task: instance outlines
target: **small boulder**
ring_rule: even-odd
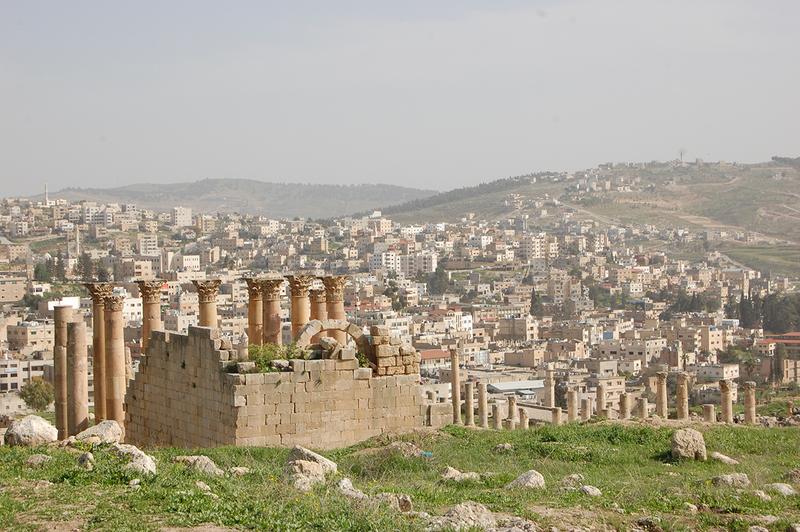
[[[123,437],[123,429],[117,421],[113,420],[104,420],[98,424],[88,428],[75,436],[75,440],[95,445],[102,444],[112,444],[121,442]]]
[[[57,441],[58,436],[58,432],[56,428],[44,419],[35,415],[28,415],[19,420],[12,422],[5,434],[5,444],[11,446],[25,446],[30,447],[48,444]]]
[[[543,489],[545,486],[545,479],[540,473],[534,470],[529,470],[518,477],[506,486],[507,489],[518,488],[539,489]]]
[[[320,465],[325,475],[330,474],[335,474],[338,469],[337,464],[330,460],[301,446],[294,446],[290,452],[288,460],[290,462],[299,460],[302,461],[314,462]]]
[[[95,461],[93,454],[90,452],[84,452],[78,457],[77,462],[78,466],[83,469],[87,471],[91,471],[94,469]]]
[[[494,448],[494,452],[499,453],[505,453],[513,451],[514,449],[513,445],[510,443],[503,443],[496,445]]]
[[[769,532],[769,529],[765,527],[757,525],[753,525],[749,527],[748,528],[748,532]]]
[[[156,475],[156,465],[155,460],[152,456],[148,455],[133,445],[117,443],[111,447],[111,451],[115,453],[118,457],[129,460],[124,468],[140,474],[151,475]]]
[[[34,454],[29,456],[25,463],[25,465],[29,467],[34,468],[40,467],[52,459],[50,456],[43,454]]]
[[[128,484],[129,488],[133,489],[131,490],[136,490],[140,489],[141,485],[141,480],[137,478],[138,479],[132,479]]]
[[[765,502],[768,502],[772,500],[771,496],[769,495],[765,492],[761,490],[755,490],[753,493],[754,496],[759,499]]]
[[[349,478],[343,478],[338,482],[337,487],[340,493],[344,496],[351,499],[360,500],[364,500],[368,498],[366,494],[359,490],[355,488]]]
[[[593,497],[598,497],[602,496],[601,490],[596,487],[589,485],[584,485],[580,487],[580,491],[586,495]]]
[[[784,483],[772,483],[764,486],[764,489],[769,492],[778,494],[784,496],[792,496],[797,494],[797,492],[791,485]]]
[[[235,476],[239,477],[244,476],[250,473],[250,469],[246,467],[231,467],[228,471],[228,472],[231,476]]]
[[[713,485],[719,487],[724,487],[745,488],[750,485],[750,481],[747,475],[743,473],[732,473],[715,477],[711,480]]]
[[[287,464],[286,472],[293,486],[298,490],[304,492],[310,491],[314,486],[325,482],[325,473],[321,464],[317,462],[297,459],[292,461]]]
[[[211,489],[209,485],[202,481],[198,480],[195,482],[195,486],[201,491],[207,493],[211,492]]]
[[[441,477],[442,479],[448,481],[460,482],[469,481],[480,480],[480,475],[476,472],[462,472],[452,467],[449,466],[442,472]]]
[[[491,530],[495,528],[497,524],[494,514],[483,505],[475,502],[468,501],[463,503],[456,505],[443,516],[433,520],[431,528],[434,530],[441,530],[446,529],[459,531],[476,529],[481,530]]]
[[[691,514],[695,514],[698,513],[698,508],[697,506],[693,504],[688,502],[684,502],[683,506],[686,511]]]
[[[386,506],[391,509],[403,513],[411,512],[413,508],[411,497],[405,494],[385,493],[380,493],[373,497],[373,502],[381,506]]]
[[[196,472],[204,475],[213,476],[224,476],[224,471],[218,467],[212,459],[204,455],[183,455],[172,458],[173,463],[183,463]]]
[[[797,484],[800,484],[800,468],[795,468],[787,473],[785,477],[789,482]]]
[[[707,458],[705,442],[702,433],[694,429],[686,428],[677,430],[673,435],[671,442],[671,454],[673,458],[680,459],[692,459],[705,461]]]
[[[721,453],[717,452],[712,452],[710,456],[712,459],[718,461],[727,465],[739,465],[739,461],[736,460]]]

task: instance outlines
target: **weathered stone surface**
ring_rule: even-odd
[[[723,454],[718,452],[712,452],[710,456],[712,459],[723,463],[729,465],[739,465],[738,461]]]
[[[290,452],[288,460],[290,462],[299,460],[313,462],[320,465],[324,474],[335,474],[338,470],[337,464],[330,460],[310,450],[300,446],[294,446]]]
[[[678,458],[693,459],[705,461],[707,457],[705,442],[702,433],[696,430],[687,428],[677,430],[673,435],[671,442],[671,454],[673,458]]]
[[[35,454],[30,456],[29,456],[25,463],[29,467],[39,467],[50,461],[52,459],[50,456],[43,454]]]
[[[768,502],[772,500],[771,496],[762,490],[755,490],[753,493],[755,497],[756,497],[765,502]]]
[[[512,444],[510,443],[503,443],[496,445],[494,448],[494,452],[499,453],[511,452],[514,448]]]
[[[793,483],[798,484],[800,484],[800,468],[795,468],[787,473],[786,475],[786,479]]]
[[[360,500],[365,500],[369,497],[365,493],[355,488],[349,478],[343,478],[338,482],[337,487],[340,493],[344,496],[351,499]]]
[[[412,511],[412,501],[410,496],[404,494],[386,493],[380,493],[373,498],[373,502],[381,506],[386,506],[393,510],[404,513]]]
[[[492,530],[497,524],[494,514],[481,504],[474,502],[468,501],[457,505],[447,512],[444,516],[434,519],[431,525],[431,530],[438,530],[449,529],[458,531],[474,529],[483,530]]]
[[[250,469],[246,467],[231,467],[228,471],[231,476],[244,476],[250,473]]]
[[[75,437],[76,440],[92,444],[111,444],[121,442],[123,437],[123,429],[116,420],[105,420],[100,423],[89,428],[79,433]]]
[[[57,441],[58,436],[58,432],[56,428],[44,419],[38,416],[32,415],[28,415],[21,419],[12,422],[5,434],[5,444],[11,446],[23,446],[32,447],[46,444]]]
[[[458,482],[480,480],[480,475],[476,472],[462,472],[449,466],[441,473],[441,478],[444,480]]]
[[[93,454],[90,452],[84,452],[78,457],[77,462],[78,466],[85,470],[90,471],[94,470],[95,460]]]
[[[561,486],[564,488],[578,489],[582,484],[585,479],[583,475],[579,473],[575,473],[565,476],[561,481]]]
[[[797,492],[791,485],[784,483],[772,483],[764,486],[764,489],[768,492],[775,493],[784,496],[792,496],[797,494]]]
[[[545,488],[545,481],[543,476],[538,472],[534,470],[529,470],[518,477],[506,486],[507,489],[516,488],[541,489]]]
[[[195,481],[195,485],[200,491],[207,492],[205,493],[211,492],[211,490],[210,486],[206,483],[200,480]]]
[[[182,463],[186,465],[191,469],[201,474],[212,476],[224,476],[224,471],[217,466],[210,458],[204,455],[184,455],[174,457],[172,461],[175,463]]]
[[[586,495],[593,497],[598,497],[602,496],[601,490],[594,486],[588,485],[584,485],[580,487],[580,491]]]
[[[719,487],[725,486],[739,488],[745,488],[750,485],[750,481],[747,475],[743,473],[731,473],[714,477],[712,480],[712,484]]]
[[[310,491],[314,486],[325,482],[325,473],[321,464],[317,462],[297,459],[288,463],[286,472],[293,486],[298,490],[304,492]]]
[[[129,460],[128,464],[126,464],[125,468],[142,474],[155,475],[157,470],[155,461],[153,457],[143,452],[133,445],[117,443],[111,447],[111,451],[121,458]]]

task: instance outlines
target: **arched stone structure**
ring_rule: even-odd
[[[299,331],[295,338],[295,342],[298,347],[306,347],[310,345],[314,336],[326,331],[340,331],[351,337],[357,345],[359,351],[365,355],[370,361],[374,361],[371,342],[369,336],[364,334],[360,327],[345,320],[339,320],[327,319],[325,320],[311,320]]]

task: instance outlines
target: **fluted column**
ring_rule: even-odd
[[[92,320],[93,394],[95,422],[98,423],[106,419],[106,366],[104,305],[106,297],[110,296],[112,292],[112,284],[104,283],[89,283],[84,284],[92,297]]]
[[[266,344],[282,345],[281,298],[281,289],[285,281],[282,277],[274,277],[261,280],[262,295],[263,315],[262,321],[263,325],[263,342]]]
[[[745,424],[756,424],[756,398],[755,394],[756,388],[756,383],[752,381],[747,381],[743,383],[744,401],[744,407]]]
[[[67,323],[67,335],[68,339],[67,350],[67,394],[68,436],[73,436],[88,428],[88,360],[86,334],[86,324],[82,321]]]
[[[347,280],[347,276],[327,276],[322,278],[326,293],[326,302],[327,318],[331,320],[340,320],[342,321],[347,320],[344,307],[344,290]],[[347,334],[343,331],[329,331],[329,336],[337,340],[341,345],[345,345],[347,341]]]
[[[106,372],[106,419],[114,420],[124,427],[124,410],[123,406],[127,383],[125,365],[124,323],[122,313],[125,296],[110,295],[105,300],[105,310]]]
[[[311,320],[316,320],[323,321],[327,319],[327,301],[325,289],[310,289],[311,311]],[[318,333],[312,337],[312,343],[316,343],[319,342],[319,337],[327,335],[324,333]]]
[[[555,385],[554,370],[546,369],[545,388],[545,406],[550,407],[555,407]]]
[[[460,386],[459,363],[458,353],[456,349],[450,349],[451,369],[451,392],[453,416],[453,424],[461,424],[461,409]]]
[[[464,383],[465,393],[465,425],[470,426],[474,426],[474,406],[473,391],[474,383],[469,381]]]
[[[477,382],[478,398],[478,410],[479,426],[483,428],[488,428],[488,414],[487,391],[487,386],[485,382]]]
[[[248,292],[248,338],[250,344],[259,345],[263,344],[264,332],[264,328],[263,321],[264,317],[263,302],[262,280],[254,278],[245,278],[247,284]]]
[[[217,307],[216,302],[221,281],[219,280],[194,280],[193,283],[198,293],[199,307],[199,325],[205,327],[218,328],[218,324]]]
[[[137,283],[142,301],[142,309],[143,313],[142,324],[142,352],[146,354],[149,343],[152,331],[159,331],[163,329],[161,314],[161,289],[163,285],[163,281],[137,281]]]
[[[578,391],[570,388],[567,392],[567,421],[570,423],[574,422],[578,420]]]
[[[719,381],[721,396],[721,404],[720,406],[723,423],[732,424],[733,422],[733,411],[732,398],[731,381],[727,379],[724,379]]]
[[[689,404],[688,381],[688,375],[684,372],[680,372],[677,376],[676,399],[676,418],[679,420],[689,420]]]
[[[656,415],[665,419],[669,418],[668,417],[667,380],[667,372],[658,372],[656,375],[657,379],[656,396]]]
[[[62,440],[68,437],[67,375],[67,345],[68,341],[67,330],[67,324],[73,320],[73,308],[68,306],[55,306],[54,311],[54,390],[55,420],[58,433],[58,439]]]
[[[310,316],[310,306],[309,293],[314,277],[307,275],[293,275],[287,277],[290,286],[291,294],[291,327],[293,341],[298,335],[300,330],[308,323]]]

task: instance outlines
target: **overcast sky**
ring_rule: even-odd
[[[0,0],[0,195],[37,194],[48,181],[50,189],[191,180],[208,177],[240,177],[271,181],[327,183],[391,183],[444,190],[531,171],[587,168],[601,162],[673,159],[683,147],[690,159],[760,161],[776,154],[800,157],[800,1],[503,1],[499,0],[305,1],[76,1]]]

